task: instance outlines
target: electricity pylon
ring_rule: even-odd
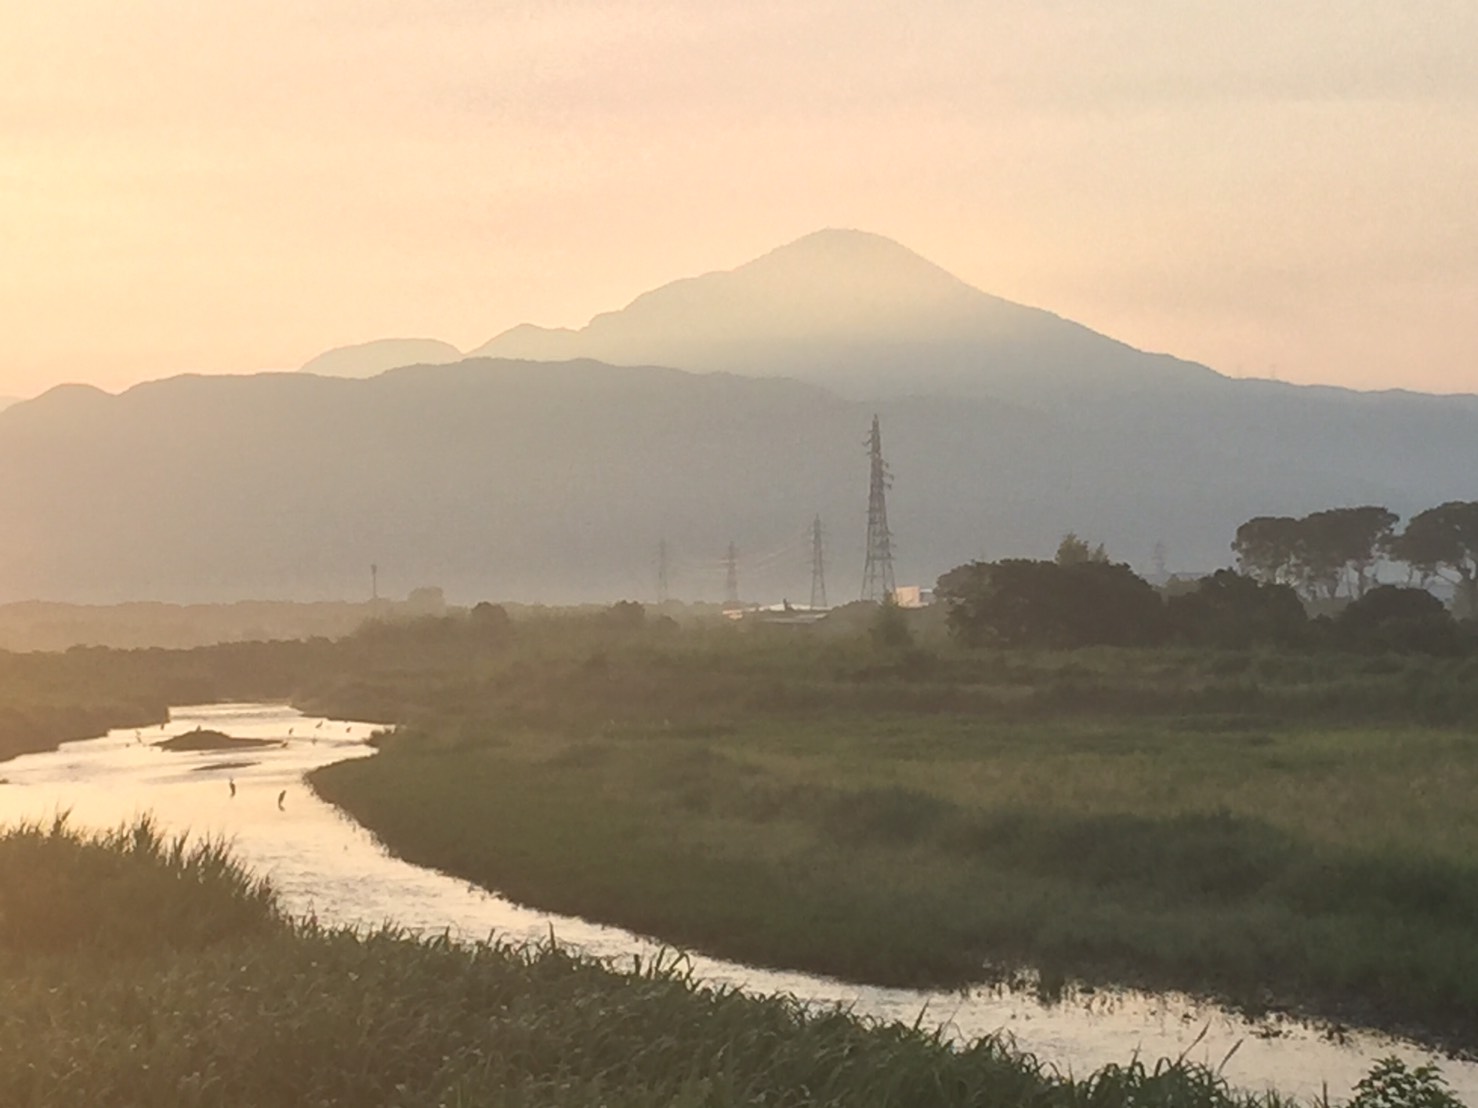
[[[738,556],[736,543],[730,542],[725,560],[726,568],[726,591],[725,608],[736,610],[739,606]]]
[[[866,556],[861,594],[861,599],[884,602],[892,596],[896,588],[890,531],[888,527],[886,509],[886,490],[891,484],[891,476],[883,459],[879,418],[874,415],[867,445],[870,459],[870,484],[868,514]]]
[[[810,602],[810,609],[824,609],[828,607],[826,595],[824,545],[821,519],[818,513],[814,520],[812,531],[812,576]]]

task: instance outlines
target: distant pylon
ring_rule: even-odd
[[[896,589],[890,531],[888,527],[886,509],[886,490],[891,484],[891,476],[883,459],[879,418],[874,415],[867,445],[870,459],[870,478],[866,554],[861,594],[861,599],[883,602],[893,595]]]
[[[1164,584],[1169,578],[1167,567],[1168,554],[1166,544],[1162,541],[1157,541],[1154,545],[1152,552],[1152,563],[1155,576],[1155,584]]]
[[[378,601],[379,597],[378,590],[378,564],[371,564],[370,568],[372,589],[372,601]]]
[[[669,598],[669,549],[667,541],[664,537],[659,541],[658,552],[657,581],[657,598],[659,603],[665,603]]]
[[[818,513],[814,520],[812,531],[812,575],[810,605],[811,609],[824,609],[828,606],[826,596],[824,547],[821,518]]]
[[[738,559],[737,547],[735,543],[731,542],[728,547],[725,561],[726,569],[726,589],[725,608],[739,608]]]

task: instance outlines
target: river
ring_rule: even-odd
[[[415,932],[450,932],[464,938],[546,939],[552,933],[562,942],[602,957],[649,956],[657,946],[619,929],[527,909],[446,875],[390,857],[367,831],[315,796],[302,778],[310,769],[343,759],[370,756],[373,725],[309,718],[283,705],[226,704],[176,708],[169,724],[137,731],[129,729],[0,764],[0,824],[69,812],[73,826],[105,828],[149,812],[164,830],[228,838],[238,858],[270,879],[288,911],[329,923],[371,928],[388,922]],[[1458,1096],[1478,1107],[1478,1064],[1441,1060],[1413,1045],[1358,1032],[1336,1042],[1304,1024],[1278,1019],[1254,1022],[1180,995],[1100,990],[1067,1002],[1045,1006],[1030,995],[983,987],[962,993],[870,988],[802,974],[767,971],[693,955],[698,979],[761,993],[787,992],[808,1001],[842,1004],[867,1017],[944,1026],[966,1038],[1004,1030],[1020,1048],[1080,1076],[1110,1062],[1185,1056],[1218,1067],[1234,1086],[1256,1090],[1270,1088],[1311,1100],[1324,1092],[1342,1099],[1377,1058],[1394,1053],[1414,1064],[1436,1060]],[[174,752],[153,744],[199,727],[219,730],[234,737],[273,740],[281,745],[228,752]]]

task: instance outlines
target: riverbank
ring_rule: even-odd
[[[240,644],[189,652],[80,650],[53,656],[0,656],[0,676],[21,674],[37,699],[129,692],[140,705],[224,698],[292,700],[331,715],[404,725],[373,770],[343,769],[338,799],[402,854],[547,906],[771,966],[819,970],[862,981],[940,983],[1037,970],[1048,990],[1059,980],[1138,984],[1229,998],[1252,1010],[1272,1005],[1470,1048],[1474,1043],[1475,833],[1465,813],[1474,785],[1472,726],[1478,722],[1478,658],[1192,650],[981,651],[884,645],[863,632],[804,638],[649,620],[627,610],[509,624],[465,619],[378,626],[341,642]],[[277,819],[284,781],[240,798]],[[206,807],[229,796],[219,765],[200,774]]]
[[[169,705],[231,700],[289,700],[303,689],[328,682],[344,650],[322,639],[314,642],[234,643],[183,651],[111,649],[79,646],[60,653],[13,653],[0,650],[0,763],[25,754],[54,750],[64,743],[96,737],[115,729],[152,727],[169,720]]]
[[[1464,726],[1472,697],[1459,666],[1446,660],[1259,656],[1202,652],[959,653],[948,655],[674,636],[603,642],[597,650],[517,649],[483,670],[476,684],[442,681],[440,706],[418,699],[419,723],[386,742],[381,758],[317,771],[313,785],[404,857],[475,881],[539,908],[585,916],[738,960],[882,984],[953,985],[1033,971],[1049,990],[1063,980],[1184,990],[1257,1012],[1271,1008],[1471,1051],[1478,1045],[1478,835],[1466,813],[1478,779],[1478,745]],[[382,703],[396,688],[384,681],[373,690]]]
[[[1275,1106],[1285,1100],[1232,1093],[1212,1071],[1192,1065],[1126,1062],[1073,1079],[1016,1052],[995,1037],[953,1046],[940,1035],[897,1024],[877,1025],[834,1009],[815,1012],[788,998],[758,998],[694,983],[676,959],[611,967],[556,948],[418,941],[393,932],[353,933],[287,920],[269,890],[212,843],[194,847],[162,838],[145,824],[97,841],[51,825],[0,834],[0,972],[7,1002],[0,1008],[0,1102],[37,1106],[207,1105],[394,1104],[404,1108],[451,1104],[581,1106],[712,1105],[1098,1105]],[[1454,1100],[1369,1102],[1450,1107]],[[1440,1089],[1429,1074],[1419,1086]]]
[[[1478,1041],[1478,950],[1472,942],[1478,887],[1462,813],[1478,781],[1478,751],[1464,734],[1419,731],[1180,731],[1175,725],[989,725],[955,717],[919,720],[858,718],[748,728],[700,740],[654,734],[569,740],[529,732],[440,746],[437,732],[411,732],[390,741],[378,758],[317,770],[313,785],[409,860],[442,868],[540,908],[606,921],[732,959],[886,985],[960,985],[1032,967],[1046,980],[1178,989],[1220,998],[1254,1013],[1271,1007],[1467,1047]]]

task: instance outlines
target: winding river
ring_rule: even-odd
[[[178,708],[167,725],[138,731],[131,729],[0,764],[0,823],[50,818],[64,810],[78,827],[110,827],[147,812],[166,830],[226,837],[240,859],[271,880],[287,910],[334,924],[374,926],[389,923],[418,932],[450,932],[465,938],[557,939],[601,957],[650,956],[657,946],[622,930],[527,909],[449,876],[391,858],[368,832],[316,797],[302,778],[308,770],[342,759],[369,756],[373,725],[306,717],[283,705],[226,704]],[[1362,1032],[1336,1041],[1298,1023],[1276,1019],[1254,1023],[1182,996],[1101,990],[1049,1007],[1024,994],[982,988],[963,993],[871,988],[801,974],[772,972],[695,955],[691,962],[699,979],[762,993],[784,992],[817,1003],[839,1003],[878,1019],[941,1025],[966,1038],[1004,1030],[1020,1047],[1068,1072],[1083,1074],[1110,1062],[1182,1056],[1218,1067],[1232,1084],[1247,1089],[1273,1088],[1311,1100],[1325,1091],[1342,1098],[1377,1058],[1394,1053],[1413,1063],[1437,1061],[1457,1095],[1478,1106],[1478,1064],[1437,1059],[1415,1046]],[[176,752],[153,744],[199,727],[278,744],[241,751]]]

